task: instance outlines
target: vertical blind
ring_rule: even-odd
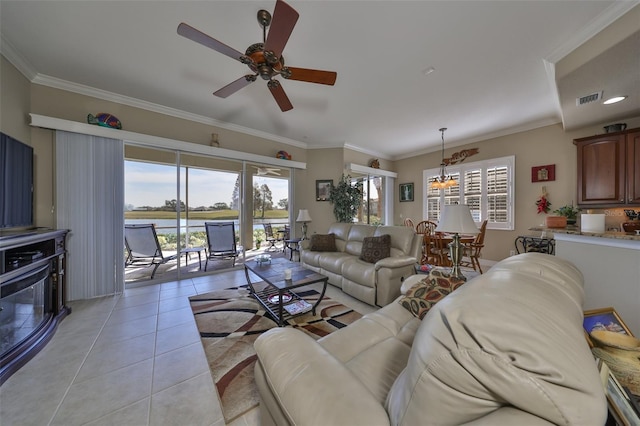
[[[124,287],[124,238],[123,234],[124,224],[124,142],[120,140],[67,132],[57,130],[56,135],[56,226],[60,229],[70,229],[67,239],[67,300],[76,300],[92,298],[122,292]]]

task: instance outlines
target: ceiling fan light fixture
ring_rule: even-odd
[[[447,174],[446,169],[446,165],[444,161],[444,133],[448,128],[440,128],[442,144],[441,158],[440,171],[440,176],[435,177],[431,183],[431,187],[435,189],[444,189],[452,187],[457,185],[457,181],[450,175]]]
[[[626,99],[627,99],[628,96],[617,96],[608,99],[603,102],[603,104],[608,105],[614,104],[622,101]]]
[[[263,39],[262,43],[254,43],[247,48],[244,54],[234,49],[185,23],[180,23],[177,30],[178,34],[240,62],[248,66],[251,71],[268,82],[267,86],[282,112],[291,110],[293,106],[281,85],[272,78],[280,75],[286,79],[318,84],[334,85],[337,76],[337,72],[302,68],[286,67],[282,53],[294,28],[299,17],[298,12],[282,0],[277,0],[273,14],[263,9],[259,10],[257,14],[258,23],[262,27]],[[213,93],[217,97],[225,98],[229,96],[256,80],[255,78],[242,77]]]

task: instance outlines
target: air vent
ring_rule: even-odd
[[[576,105],[579,106],[598,101],[602,98],[603,92],[601,91],[599,92],[598,92],[583,96],[576,99]]]

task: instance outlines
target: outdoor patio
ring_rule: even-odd
[[[271,247],[264,245],[259,249],[247,250],[244,255],[240,254],[236,259],[234,268],[232,259],[218,260],[209,260],[206,273],[205,269],[206,255],[203,247],[201,253],[201,266],[199,265],[197,252],[192,252],[185,255],[181,255],[179,259],[173,260],[159,266],[156,272],[153,280],[151,280],[151,274],[153,270],[153,266],[136,265],[137,264],[130,265],[125,268],[125,285],[130,286],[135,286],[152,282],[158,282],[176,280],[178,276],[178,266],[180,269],[181,278],[191,277],[196,276],[219,272],[225,270],[242,268],[245,262],[250,261],[260,254],[269,254],[274,258],[286,256],[282,248],[284,243],[280,242],[276,245],[276,251]],[[176,252],[163,251],[166,256],[176,255]],[[286,255],[289,258],[290,252],[287,248]],[[295,253],[292,260],[298,260]]]

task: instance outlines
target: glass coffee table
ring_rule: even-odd
[[[284,326],[287,320],[311,311],[315,316],[317,307],[324,296],[327,287],[328,277],[306,268],[299,263],[282,258],[278,258],[268,262],[246,261],[244,265],[246,277],[250,293],[266,310],[276,321],[279,326]],[[316,303],[312,305],[295,293],[292,289],[320,282],[324,283],[322,291]],[[257,291],[251,280],[250,272],[256,275],[266,283],[266,288]],[[291,270],[291,279],[285,279],[285,273],[286,269]]]

